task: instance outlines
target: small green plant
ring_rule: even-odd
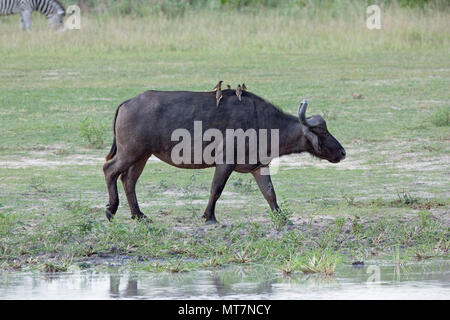
[[[8,213],[4,212],[6,213],[0,213],[0,235],[5,236],[11,232],[13,232],[14,226],[15,222],[16,224],[17,216],[12,213]]]
[[[65,258],[60,261],[49,261],[43,264],[43,271],[46,272],[50,273],[65,272],[67,271],[72,262],[72,258]]]
[[[281,266],[281,272],[283,276],[291,276],[294,272],[296,267],[295,262],[295,260],[294,262],[291,256],[290,258],[284,261]]]
[[[316,249],[303,256],[298,257],[296,261],[296,267],[300,269],[304,273],[315,273],[323,275],[329,276],[333,275],[336,267],[340,260],[338,253],[330,249],[322,249],[320,250]]]
[[[63,204],[64,208],[69,211],[70,216],[66,220],[65,224],[58,229],[61,231],[65,228],[69,229],[72,233],[76,231],[82,236],[83,236],[91,232],[98,224],[94,217],[93,210],[88,203],[84,202],[81,200],[65,202]]]
[[[214,267],[212,268],[220,266],[221,264],[220,260],[216,257],[214,257],[205,262],[203,264],[204,267]]]
[[[107,127],[103,124],[98,124],[91,118],[88,117],[82,120],[80,124],[79,135],[88,145],[90,147],[99,149],[103,147],[104,141],[104,137]]]
[[[431,213],[430,211],[422,210],[424,211],[419,211],[418,213],[420,224],[424,229],[429,223],[431,218]]]
[[[293,211],[292,210],[287,202],[283,200],[279,209],[277,210],[270,210],[269,212],[269,216],[275,229],[279,231],[285,226],[291,223],[290,219],[293,215]]]
[[[233,258],[232,257],[232,262],[242,264],[246,263],[250,261],[250,259],[246,250],[241,250],[243,251],[236,252]]]
[[[188,182],[183,188],[183,196],[188,199],[187,200],[187,204],[186,205],[189,212],[191,212],[191,218],[192,218],[196,217],[198,209],[198,208],[194,203],[194,199],[197,194],[196,189],[195,191],[197,179],[199,174],[197,173],[192,173],[190,177]]]
[[[192,267],[193,265],[193,263],[185,262],[181,259],[178,259],[174,261],[170,261],[165,265],[164,266],[164,271],[172,273],[181,273],[189,271]]]
[[[337,232],[341,232],[345,224],[346,220],[344,217],[337,217],[335,221],[336,230]]]
[[[14,259],[14,260],[8,263],[6,263],[7,267],[14,270],[21,270],[22,268],[22,263],[18,260]]]
[[[410,193],[404,190],[401,192],[397,192],[398,201],[397,202],[402,205],[409,206],[418,203],[418,199],[413,197]]]
[[[371,200],[370,203],[370,204],[372,207],[381,208],[386,206],[386,201],[379,197],[376,198]]]
[[[361,232],[363,227],[360,223],[360,218],[357,216],[355,216],[352,222],[352,226],[351,229],[352,233],[356,234]]]
[[[251,226],[249,230],[249,235],[252,240],[256,240],[263,236],[264,234],[261,229],[261,227],[258,223],[254,222]]]
[[[417,260],[422,260],[429,259],[439,254],[439,247],[434,245],[422,245],[417,247],[414,251],[414,255]]]
[[[437,109],[431,116],[430,120],[433,125],[440,127],[449,126],[450,124],[450,108],[448,107],[444,107]]]
[[[235,181],[233,183],[233,188],[237,191],[244,194],[247,194],[251,192],[253,188],[252,184],[252,180],[248,179],[245,180],[240,177]]]
[[[51,192],[51,188],[50,187],[44,178],[40,177],[32,177],[30,183],[30,187],[37,192],[42,193],[49,193]]]
[[[355,204],[355,197],[347,194],[341,191],[342,196],[345,201],[347,205],[348,206],[354,206]]]

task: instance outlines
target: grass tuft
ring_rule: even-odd
[[[438,109],[431,115],[430,119],[431,123],[435,126],[440,127],[450,126],[450,107],[442,107]]]
[[[269,216],[272,222],[273,227],[278,231],[282,230],[283,227],[291,223],[290,218],[292,217],[293,213],[292,209],[287,201],[283,200],[280,204],[280,208],[277,210],[269,210]]]
[[[294,271],[299,270],[307,274],[318,274],[328,276],[330,276],[334,274],[336,267],[341,260],[341,259],[338,253],[328,248],[323,249],[313,249],[304,253],[300,255],[296,255],[292,256],[283,263],[281,269],[283,275],[291,275]]]
[[[320,250],[315,250],[305,258],[299,261],[299,265],[298,266],[302,272],[307,273],[316,273],[329,276],[333,275],[336,267],[340,259],[337,253],[330,250],[326,250],[318,251]]]
[[[39,193],[50,193],[52,189],[51,188],[51,187],[47,182],[45,178],[41,177],[32,177],[30,181],[30,187],[34,190]]]
[[[100,124],[95,122],[92,118],[87,117],[80,122],[79,136],[87,143],[89,147],[99,149],[103,147],[104,143],[104,138],[107,128],[104,124]]]

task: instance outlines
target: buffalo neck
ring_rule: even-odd
[[[300,153],[306,150],[302,147],[302,132],[301,125],[298,118],[291,115],[285,114],[279,127],[280,128],[279,139],[279,150],[280,156],[295,153]]]

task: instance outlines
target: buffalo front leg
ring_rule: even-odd
[[[262,168],[260,168],[252,172],[253,175],[258,185],[258,186],[264,197],[268,203],[272,211],[278,211],[279,207],[277,203],[276,196],[273,185],[271,180],[270,175],[262,175],[261,172]]]
[[[233,171],[235,167],[234,165],[220,164],[216,166],[216,167],[211,187],[210,196],[208,204],[203,216],[205,219],[207,224],[212,224],[217,222],[215,215],[215,207],[216,203],[220,196],[223,190],[228,179]]]
[[[149,156],[145,156],[145,157],[141,159],[136,162],[126,171],[120,176],[124,189],[131,212],[132,216],[131,215],[132,219],[136,219],[140,220],[146,218],[146,217],[140,210],[137,199],[135,189],[136,183],[142,172],[145,166]]]

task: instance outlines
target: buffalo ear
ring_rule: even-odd
[[[312,132],[308,129],[302,131],[304,135],[312,145],[314,149],[317,153],[321,153],[321,148],[320,148],[318,136]]]

